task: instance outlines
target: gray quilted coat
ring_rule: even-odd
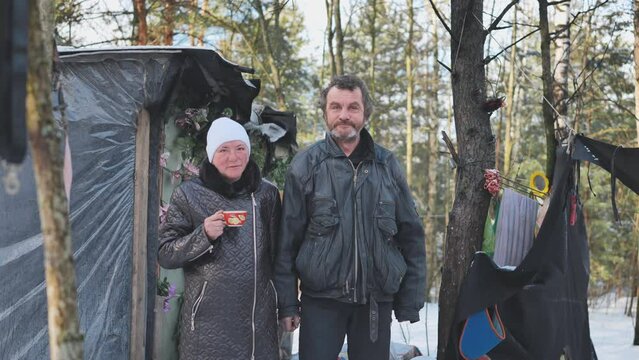
[[[184,301],[181,309],[179,331],[179,352],[181,360],[204,359],[272,360],[278,358],[276,300],[276,295],[272,280],[273,243],[277,230],[280,208],[280,201],[277,187],[260,178],[256,164],[250,162],[241,179],[235,184],[230,185],[222,182],[216,169],[208,163],[204,164],[199,178],[182,183],[173,193],[166,220],[160,230],[159,264],[166,268],[183,268],[185,279]],[[210,243],[203,229],[203,219],[219,210],[248,210],[247,222],[241,227],[225,228],[223,235]]]

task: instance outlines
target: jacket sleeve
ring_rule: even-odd
[[[287,175],[284,192],[275,266],[275,283],[278,294],[278,306],[280,318],[294,315],[299,313],[298,292],[298,275],[295,266],[295,261],[305,232],[307,215],[306,198],[302,179],[291,170],[296,167],[292,165]]]
[[[273,208],[271,210],[269,222],[269,233],[270,259],[273,266],[275,265],[275,256],[277,249],[277,245],[278,243],[277,238],[279,231],[280,222],[281,216],[281,201],[279,191],[275,187],[274,192]]]
[[[179,186],[172,195],[165,223],[161,225],[160,230],[158,257],[159,264],[163,267],[168,269],[179,268],[207,253],[213,253],[217,242],[211,243],[206,235],[204,231],[203,224],[193,224],[188,206],[188,202],[182,189]]]
[[[396,202],[396,218],[398,229],[396,238],[407,266],[406,272],[399,289],[394,298],[393,310],[398,321],[410,321],[411,323],[419,321],[419,310],[424,306],[425,300],[426,263],[425,244],[425,237],[422,222],[416,210],[414,201],[404,175],[394,155],[390,162],[390,169],[398,190],[398,198]]]

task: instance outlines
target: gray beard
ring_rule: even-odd
[[[355,141],[359,137],[359,133],[353,128],[350,129],[353,129],[346,134],[340,133],[335,129],[331,130],[330,132],[331,136],[335,141],[342,142],[346,142],[346,143]]]

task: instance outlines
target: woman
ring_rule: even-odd
[[[184,301],[181,309],[179,351],[180,359],[261,359],[270,360],[278,358],[276,306],[276,294],[271,280],[274,244],[280,212],[280,200],[277,188],[261,178],[258,167],[250,158],[250,140],[242,125],[228,118],[219,118],[213,122],[208,132],[206,149],[208,157],[200,170],[199,178],[182,183],[173,193],[166,220],[160,230],[159,264],[166,268],[183,268],[185,279]],[[226,227],[222,211],[247,210],[246,222],[240,227]]]

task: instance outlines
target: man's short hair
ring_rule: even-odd
[[[374,110],[374,103],[366,85],[360,78],[354,75],[346,74],[348,75],[341,75],[333,77],[327,87],[323,89],[320,95],[319,105],[325,118],[326,117],[327,95],[330,89],[334,87],[338,88],[338,89],[354,91],[355,89],[359,88],[362,94],[362,98],[364,107],[364,119],[367,121]]]

